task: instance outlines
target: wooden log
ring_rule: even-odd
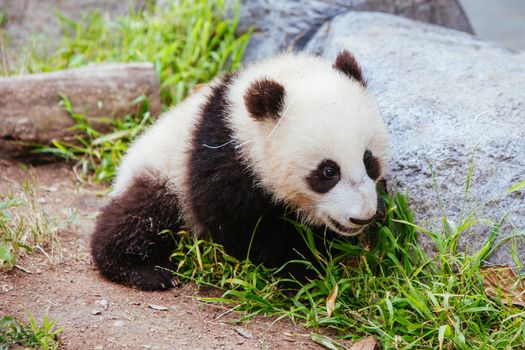
[[[47,73],[0,78],[0,141],[24,141],[46,143],[54,139],[66,140],[71,138],[75,131],[70,128],[75,123],[60,103],[60,94],[64,94],[71,101],[74,111],[84,114],[89,120],[100,127],[107,118],[121,117],[136,112],[139,106],[132,103],[137,97],[144,96],[148,99],[150,112],[154,117],[161,112],[159,85],[152,63],[133,63],[131,64],[101,64]]]

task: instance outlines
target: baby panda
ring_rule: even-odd
[[[223,245],[227,253],[241,259],[248,257],[253,263],[275,268],[296,259],[315,259],[292,222],[297,221],[316,229],[329,238],[358,235],[372,220],[378,208],[377,184],[384,174],[388,159],[388,137],[386,128],[373,99],[367,91],[360,67],[352,54],[345,50],[339,53],[333,65],[320,58],[301,53],[286,53],[226,75],[214,81],[166,113],[132,145],[123,159],[117,175],[111,201],[99,214],[91,244],[94,262],[101,273],[110,280],[146,290],[166,289],[174,285],[173,277],[167,269],[174,269],[169,258],[175,248],[173,237],[159,232],[187,230],[200,237],[209,234],[214,241]],[[286,272],[301,280],[308,273],[303,264],[286,264]]]

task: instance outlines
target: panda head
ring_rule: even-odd
[[[319,58],[300,54],[289,54],[249,67],[236,78],[231,87],[229,97],[231,114],[229,122],[246,164],[254,174],[260,185],[272,195],[275,200],[292,208],[308,223],[326,226],[342,235],[356,235],[375,217],[377,209],[376,183],[382,177],[387,166],[388,152],[388,138],[386,128],[375,103],[368,92],[359,67],[354,57],[346,50],[337,55],[335,63],[331,64]]]

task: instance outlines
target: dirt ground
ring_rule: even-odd
[[[71,215],[72,208],[77,214],[69,227],[58,231],[62,255],[59,263],[51,264],[44,254],[38,251],[19,260],[18,267],[7,273],[0,272],[0,315],[11,315],[20,320],[25,320],[31,312],[39,322],[46,313],[64,329],[59,337],[63,349],[322,349],[308,338],[310,331],[285,320],[277,321],[273,318],[258,317],[241,324],[234,322],[240,317],[240,313],[230,312],[228,306],[219,304],[207,304],[198,300],[197,296],[218,295],[217,290],[200,290],[192,283],[164,292],[145,292],[110,283],[99,276],[92,263],[88,250],[88,241],[97,211],[107,200],[106,189],[102,186],[78,184],[69,164],[49,164],[28,168],[19,162],[0,158],[0,194],[15,193],[20,190],[24,179],[32,180],[39,207],[59,219]],[[158,305],[167,310],[159,310]]]

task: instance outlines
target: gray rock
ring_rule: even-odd
[[[104,299],[100,299],[102,300],[97,300],[96,303],[101,308],[104,310],[107,310],[108,308],[109,303],[108,300]]]
[[[160,305],[157,305],[152,304],[148,305],[148,307],[154,310],[159,311],[168,311],[168,308],[164,306]]]
[[[481,41],[465,33],[385,14],[352,12],[339,16],[323,26],[305,49],[332,59],[341,48],[348,48],[360,62],[391,133],[392,159],[389,183],[391,191],[408,192],[417,217],[424,227],[441,228],[441,205],[448,219],[458,225],[471,213],[476,218],[497,222],[508,215],[501,232],[506,235],[525,231],[525,187],[508,195],[507,189],[525,179],[525,53],[508,50],[491,43]],[[491,224],[479,222],[470,228],[461,241],[463,248],[479,248],[491,230]],[[490,259],[494,262],[510,263],[508,248],[502,248]],[[525,262],[525,245],[522,241],[518,243],[521,261]],[[466,187],[471,161],[474,167],[467,196]]]
[[[125,325],[125,321],[121,320],[116,320],[113,324],[114,327],[123,327]]]
[[[431,1],[411,0],[244,0],[242,4],[239,31],[243,32],[253,27],[254,32],[246,49],[244,61],[249,61],[270,56],[279,51],[290,48],[301,49],[316,32],[321,25],[335,16],[350,11],[376,11],[395,14],[472,33],[472,29],[466,16],[457,0],[435,0]]]

